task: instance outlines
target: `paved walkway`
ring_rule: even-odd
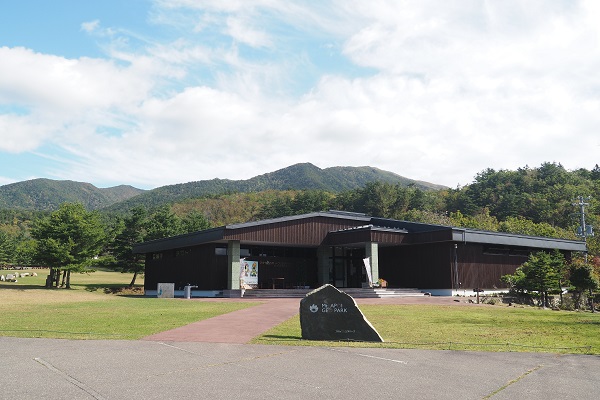
[[[299,299],[271,299],[267,300],[259,300],[262,304],[197,322],[167,331],[148,336],[143,340],[185,342],[239,343],[247,343],[253,338],[295,315],[299,312]],[[245,301],[241,299],[219,299],[219,301]],[[200,299],[192,299],[184,301],[207,301]],[[256,302],[256,299],[249,300],[249,302]]]
[[[142,340],[166,342],[199,342],[222,343],[234,343],[243,344],[299,313],[300,298],[282,299],[249,299],[193,299],[181,301],[226,301],[262,302],[259,305],[204,320],[146,337]],[[455,298],[447,297],[424,297],[406,297],[375,299],[356,299],[358,305],[365,304],[447,304],[455,305],[466,304],[464,299],[457,303]]]

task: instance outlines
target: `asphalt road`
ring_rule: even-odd
[[[493,353],[449,351],[297,347],[215,343],[181,342],[33,339],[0,337],[0,399],[182,399],[195,398],[232,399],[451,399],[595,399],[600,398],[600,356],[521,353]]]

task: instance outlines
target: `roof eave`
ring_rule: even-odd
[[[499,232],[482,231],[466,229],[454,228],[452,234],[454,242],[459,242],[476,243],[538,248],[543,249],[555,249],[569,251],[587,251],[585,242],[574,240],[545,237],[531,236],[521,235]]]
[[[164,251],[167,250],[194,246],[210,242],[214,242],[223,239],[224,235],[225,227],[219,227],[206,230],[175,236],[164,238],[136,244],[133,247],[133,253],[139,254]]]

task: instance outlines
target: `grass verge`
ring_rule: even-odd
[[[598,332],[600,325],[600,314],[583,313],[497,306],[467,307],[428,305],[365,305],[360,307],[364,314],[384,339],[386,343],[363,343],[305,341],[301,339],[301,332],[298,315],[254,339],[254,343],[269,344],[403,348],[438,349],[485,351],[509,351],[571,353],[600,354],[600,336]]]
[[[30,304],[22,304],[17,307],[3,308],[0,324],[0,336],[81,339],[138,339],[142,337],[254,305],[250,303],[236,302],[209,302],[187,301],[179,299],[136,298],[87,293],[84,299],[79,293],[71,299],[63,293],[63,301],[51,301],[41,305],[39,300]],[[38,294],[31,291],[26,294],[34,296]],[[0,302],[5,302],[0,294]]]
[[[211,302],[185,301],[181,299],[164,299],[135,296],[119,296],[106,293],[106,289],[112,289],[128,285],[131,275],[105,271],[99,271],[91,274],[76,275],[73,280],[72,289],[44,289],[45,275],[38,272],[38,277],[24,277],[19,279],[17,283],[2,282],[0,286],[0,307],[2,314],[0,318],[0,336],[78,339],[135,339],[255,305],[257,303],[235,302]]]

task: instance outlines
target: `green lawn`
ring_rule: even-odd
[[[364,305],[359,307],[385,340],[384,344],[364,343],[343,343],[302,341],[298,316],[283,323],[255,339],[254,343],[266,344],[377,347],[495,351],[516,351],[600,354],[600,313],[556,311],[525,307],[458,305],[452,306],[430,305]],[[131,281],[131,275],[102,270],[88,274],[77,274],[72,277],[72,289],[42,289],[47,271],[40,270],[37,277],[23,277],[16,283],[0,282],[0,336],[37,337],[80,339],[134,339],[254,305],[254,303],[224,301],[220,302],[187,301],[182,299],[162,299],[137,296],[106,294],[111,289],[125,286]],[[4,275],[15,271],[0,271]]]
[[[126,286],[130,281],[132,275],[106,271],[100,271],[89,274],[77,274],[72,277],[72,289],[43,289],[47,272],[43,270],[35,277],[27,277],[19,278],[17,283],[0,282],[0,336],[61,338],[76,339],[138,339],[145,336],[255,305],[257,303],[227,302],[210,302],[188,301],[181,299],[163,299],[135,296],[120,296],[105,293],[105,289]],[[16,271],[0,271],[0,274],[13,273]]]
[[[131,281],[133,274],[129,273],[122,273],[104,270],[98,270],[94,272],[84,273],[76,273],[71,275],[71,285],[73,289],[85,289],[90,291],[94,291],[103,288],[122,287],[128,285]],[[48,269],[7,270],[0,269],[0,275],[4,275],[20,273],[35,273],[39,276],[26,276],[22,278],[18,277],[17,282],[0,282],[0,289],[29,288],[40,288],[45,286],[46,276],[49,274]],[[136,279],[136,287],[143,287],[143,274]]]
[[[133,298],[100,294],[88,294],[85,299],[78,295],[76,299],[66,298],[62,301],[41,304],[37,301],[30,304],[21,304],[17,307],[6,307],[0,293],[0,300],[3,304],[0,322],[0,336],[37,337],[79,339],[138,339],[151,334],[163,331],[215,316],[251,306],[251,303],[233,302],[208,302],[186,301],[179,299]],[[22,295],[37,296],[36,290],[32,290]],[[92,298],[101,296],[110,298]]]
[[[346,346],[466,350],[489,351],[514,351],[600,354],[600,313],[555,311],[532,308],[521,308],[502,306],[473,306],[395,305],[365,305],[360,307],[364,314],[384,339],[386,343],[342,343],[302,341],[298,316],[293,318],[267,332],[254,340],[255,343],[270,344]]]

